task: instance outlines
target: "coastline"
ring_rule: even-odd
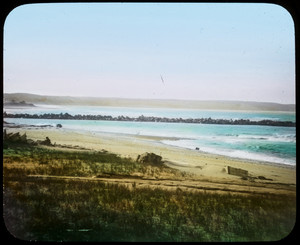
[[[141,227],[145,227],[151,222],[144,234],[155,234],[159,231],[166,232],[171,224],[173,232],[167,240],[172,240],[175,234],[181,234],[181,241],[189,241],[190,235],[197,230],[204,231],[206,236],[201,233],[194,238],[198,241],[228,241],[223,235],[231,232],[237,225],[248,232],[244,233],[237,229],[230,241],[275,240],[286,236],[294,228],[296,213],[296,168],[282,165],[264,164],[260,162],[252,162],[220,156],[163,144],[154,137],[144,137],[122,134],[98,133],[82,130],[73,130],[62,128],[33,126],[18,128],[5,127],[3,155],[4,181],[3,186],[5,223],[11,233],[28,240],[37,240],[41,237],[46,240],[57,240],[56,234],[60,235],[60,240],[71,240],[80,233],[80,239],[98,241],[104,234],[120,239],[120,230],[134,237]],[[154,156],[146,161],[138,161],[136,155],[141,159],[146,160],[145,156]],[[105,228],[99,223],[99,219],[105,221]],[[161,237],[156,234],[153,239]],[[199,217],[197,220],[189,217]],[[78,231],[86,231],[84,234]]]
[[[150,99],[135,98],[135,99],[111,97],[83,97],[61,96],[52,96],[23,93],[5,93],[4,96],[5,100],[10,101],[14,100],[19,101],[26,101],[27,103],[53,105],[64,105],[68,106],[72,105],[99,106],[112,106],[150,108],[172,108],[176,109],[180,108],[203,109],[212,110],[210,109],[241,110],[276,111],[295,111],[295,104],[284,104],[268,102],[243,101],[217,100],[191,100],[169,99]]]
[[[296,166],[281,164],[234,158],[188,149],[169,145],[156,141],[161,139],[160,137],[122,134],[105,133],[84,131],[53,128],[7,128],[8,132],[15,132],[26,133],[27,137],[34,140],[43,140],[47,137],[51,138],[51,142],[61,145],[66,145],[79,146],[91,150],[105,150],[119,155],[123,157],[128,157],[134,159],[139,155],[145,152],[152,152],[161,156],[167,166],[195,175],[196,179],[214,182],[230,182],[241,183],[244,185],[252,185],[253,183],[243,180],[238,176],[228,174],[225,170],[227,166],[242,169],[248,171],[250,176],[258,177],[263,175],[264,179],[255,179],[255,183],[261,183],[291,185],[296,186]],[[171,139],[176,140],[176,138]]]

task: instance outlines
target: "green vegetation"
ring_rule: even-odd
[[[4,145],[3,154],[3,158],[5,165],[3,168],[4,175],[7,177],[16,177],[20,178],[25,177],[28,175],[50,175],[67,176],[90,177],[94,177],[106,175],[114,175],[127,176],[135,173],[139,173],[145,177],[153,177],[158,176],[163,173],[171,177],[181,178],[187,174],[163,165],[158,166],[148,165],[138,163],[130,158],[122,158],[115,154],[104,151],[70,151],[58,150],[54,148],[37,147],[26,144],[14,143],[5,143]],[[14,170],[11,171],[10,163],[19,163],[13,165]]]
[[[168,173],[174,177],[181,177],[180,172],[163,166],[157,167],[140,164],[130,159],[122,158],[107,152],[69,151],[62,151],[17,144],[6,144],[3,153],[3,187],[3,214],[6,226],[11,233],[18,238],[28,240],[51,241],[270,241],[282,239],[292,230],[295,222],[296,209],[295,196],[267,195],[239,195],[189,192],[179,189],[171,191],[162,189],[138,188],[134,186],[130,189],[124,185],[99,182],[91,180],[67,179],[26,179],[26,175],[36,174],[72,176],[92,176],[107,173],[129,175],[136,172],[157,175],[156,168],[162,172]]]

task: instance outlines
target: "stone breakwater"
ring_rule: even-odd
[[[25,113],[15,114],[11,114],[4,112],[3,114],[3,118],[15,118],[38,119],[53,119],[76,120],[93,120],[116,121],[124,121],[147,122],[156,122],[179,123],[184,123],[207,124],[212,124],[235,125],[251,125],[272,126],[295,127],[297,123],[290,121],[282,121],[268,120],[252,121],[248,119],[235,119],[237,120],[229,119],[223,119],[201,118],[189,118],[185,119],[181,118],[170,118],[162,117],[144,116],[142,115],[138,117],[119,116],[115,117],[108,115],[83,115],[79,114],[75,115],[71,115],[67,113],[62,113],[58,114],[48,113],[37,115],[39,114],[29,114]]]

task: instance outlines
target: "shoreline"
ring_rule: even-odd
[[[222,157],[230,159],[228,160],[239,161],[243,161],[243,162],[251,164],[251,163],[255,164],[259,164],[266,165],[275,166],[279,167],[286,168],[296,169],[296,165],[288,164],[273,162],[252,159],[235,157],[219,154],[215,153],[211,153],[203,151],[201,151],[201,149],[196,151],[200,152],[198,153],[201,154],[205,155],[206,154],[212,157]],[[188,151],[194,152],[195,150],[188,148],[177,146],[171,146],[180,149],[184,149]],[[167,146],[169,146],[169,145],[162,142],[161,143]]]
[[[204,151],[200,149],[197,150],[182,146],[175,145],[171,145],[161,141],[167,140],[171,141],[188,140],[193,140],[193,138],[185,137],[161,136],[145,135],[124,133],[108,132],[99,132],[101,131],[94,132],[84,129],[75,129],[61,128],[60,131],[67,132],[76,132],[84,134],[94,135],[110,137],[110,136],[115,137],[121,137],[126,138],[129,140],[136,139],[152,141],[153,143],[160,144],[166,147],[170,147],[175,148],[179,150],[183,150],[188,151],[193,153],[198,152],[199,154],[206,155],[213,157],[221,157],[230,159],[234,161],[241,161],[245,162],[250,163],[275,166],[294,169],[296,168],[296,162],[294,164],[274,162],[247,158],[237,157],[221,154]],[[47,129],[58,130],[52,125],[25,125],[27,124],[14,125],[14,123],[8,123],[4,121],[3,127],[10,129],[14,128],[17,129],[26,129],[30,130],[39,129]]]
[[[51,142],[62,145],[75,145],[92,150],[106,150],[110,152],[115,153],[123,157],[128,157],[135,160],[137,156],[146,152],[152,152],[158,155],[162,156],[163,160],[167,166],[189,173],[195,174],[196,178],[204,179],[215,182],[227,182],[229,181],[245,183],[245,181],[234,175],[227,174],[225,170],[227,166],[247,170],[250,176],[262,176],[266,179],[270,179],[273,181],[257,180],[254,182],[265,182],[271,184],[276,183],[292,185],[296,185],[296,166],[283,164],[272,163],[259,161],[228,157],[180,147],[167,145],[161,142],[158,142],[156,137],[140,136],[125,134],[121,134],[101,132],[89,132],[91,131],[51,128],[5,128],[10,132],[15,132],[26,133],[27,137],[34,140],[43,140],[47,137],[51,138]],[[250,186],[250,181],[246,181]]]

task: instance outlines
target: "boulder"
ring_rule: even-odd
[[[268,180],[272,181],[274,179],[267,178],[263,176],[258,176],[258,179],[263,180]]]
[[[141,163],[148,164],[161,165],[163,164],[162,159],[162,157],[153,153],[149,153],[147,152],[142,154],[137,157],[136,161]]]
[[[56,127],[58,128],[62,128],[62,124],[57,124]]]
[[[38,140],[37,143],[42,145],[51,146],[52,146],[50,139],[47,137],[46,138],[44,141]]]

